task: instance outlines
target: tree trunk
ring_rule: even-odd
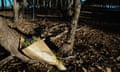
[[[71,29],[72,27],[71,34],[70,41],[73,46],[75,38],[75,33],[79,19],[80,14],[81,4],[80,0],[75,0],[75,6],[74,15],[71,22]]]
[[[18,0],[14,0],[14,14],[15,22],[18,22],[19,12],[19,2],[16,1]]]
[[[2,9],[4,9],[4,0],[1,0],[2,5]]]
[[[11,0],[8,0],[10,4],[10,7],[13,7],[12,4]]]
[[[81,4],[80,0],[75,0],[75,8],[74,15],[71,22],[71,29],[72,27],[70,39],[69,41],[71,45],[71,48],[73,48],[74,43],[75,39],[75,35],[77,26],[79,19],[80,14]]]
[[[22,20],[24,17],[25,9],[27,1],[28,0],[22,0],[22,13],[20,10],[20,15]]]
[[[71,53],[73,49],[75,39],[75,35],[77,26],[79,19],[80,14],[81,4],[80,0],[75,0],[74,3],[74,12],[73,17],[71,23],[71,27],[70,36],[67,38],[69,38],[67,42],[67,43],[64,44],[62,48],[61,52],[67,54],[65,53],[70,54],[71,54]]]

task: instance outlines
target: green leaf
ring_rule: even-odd
[[[30,44],[30,42],[26,41],[22,43],[23,48],[24,47],[28,47]]]
[[[32,40],[33,42],[37,40],[37,37],[36,36],[32,36]]]

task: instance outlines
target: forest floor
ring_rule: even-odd
[[[69,29],[70,25],[68,24],[70,23],[57,21],[51,20],[52,21],[47,20],[40,22],[42,20],[39,20],[35,22],[35,23],[40,25],[40,29],[39,33],[41,37],[45,37],[46,38],[46,42],[48,45],[52,45],[48,43],[51,43],[55,45],[50,46],[51,50],[57,55],[58,59],[62,60],[64,64],[67,68],[67,71],[64,72],[119,72],[120,70],[120,34],[107,31],[90,26],[87,24],[83,24],[80,22],[76,31],[75,43],[74,47],[73,52],[71,55],[67,56],[64,55],[64,53],[59,52],[60,49],[64,43],[67,37],[68,34],[69,36],[69,33],[65,32],[65,31]],[[32,65],[24,63],[18,59],[15,58],[9,62],[0,69],[0,72],[38,72],[60,72],[56,67],[49,65],[45,63],[36,64]],[[2,59],[7,56],[5,51],[1,49],[0,52],[0,59]],[[60,36],[56,36],[62,33],[64,32],[65,33],[64,34]]]

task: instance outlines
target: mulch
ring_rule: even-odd
[[[64,72],[119,72],[120,70],[120,34],[118,34],[106,31],[92,27],[88,25],[81,25],[80,23],[76,31],[75,43],[73,51],[71,55],[67,56],[64,55],[64,53],[59,52],[59,48],[63,45],[66,39],[68,34],[66,33],[62,36],[53,40],[51,40],[49,41],[55,45],[55,47],[51,48],[55,53],[57,55],[58,59],[62,60],[64,64],[67,68],[67,71]],[[25,63],[24,63],[20,60],[16,58],[15,58],[2,67],[0,71],[11,72],[48,72],[60,72],[56,67],[49,65],[45,63],[34,64],[32,65]],[[65,29],[69,27],[68,23],[60,22],[57,23],[53,21],[47,21],[44,23],[35,22],[38,23],[41,27],[40,32],[41,36],[48,38],[54,37],[65,30]],[[0,50],[0,59],[3,59],[6,55],[6,51]],[[55,26],[58,26],[54,28],[56,29],[50,29]],[[45,35],[46,31],[48,35]],[[55,49],[56,47],[57,49],[57,50]],[[61,28],[62,26],[62,30]]]

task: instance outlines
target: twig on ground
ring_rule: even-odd
[[[51,40],[55,40],[61,37],[69,31],[67,30],[65,30],[65,31],[56,36],[50,38]]]

